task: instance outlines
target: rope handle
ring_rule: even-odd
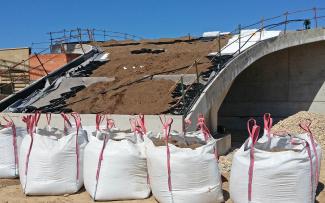
[[[271,135],[270,133],[271,131],[273,120],[270,113],[265,113],[264,116],[264,128],[267,132],[267,136],[270,137]]]
[[[38,122],[39,122],[41,116],[41,112],[40,111],[36,111],[34,114],[34,123],[36,128],[38,126]]]
[[[79,181],[80,173],[79,164],[80,166],[79,161],[80,163],[79,159],[80,155],[79,150],[78,138],[79,134],[79,130],[81,126],[81,118],[79,114],[75,112],[73,112],[72,111],[71,116],[74,118],[76,126],[77,131],[76,134],[75,146],[76,148],[76,158],[77,172],[76,177],[77,181]]]
[[[301,128],[305,131],[311,134],[312,134],[310,128],[310,127],[312,123],[313,122],[309,119],[307,119],[305,120],[300,122],[299,124],[300,128]]]
[[[161,122],[163,126],[164,134],[165,132],[166,149],[167,164],[168,182],[168,188],[170,192],[172,191],[171,174],[170,157],[170,151],[168,143],[168,141],[170,134],[171,126],[173,122],[173,120],[174,119],[170,118],[167,120],[165,116],[164,118],[164,122],[161,116],[159,116]]]
[[[67,125],[70,127],[72,127],[72,125],[68,117],[68,115],[62,112],[60,115],[61,115],[64,120],[64,133],[67,134],[67,129],[68,129]]]
[[[30,134],[30,128],[29,130],[30,123],[31,115],[25,115],[27,116],[23,116],[22,119],[23,122],[26,123],[26,129],[29,134]]]
[[[249,134],[249,138],[250,137],[252,141],[252,145],[255,145],[258,139],[259,135],[260,128],[257,124],[256,126],[256,120],[252,118],[248,120],[247,125],[247,129]]]
[[[115,122],[114,120],[107,117],[106,120],[106,125],[107,129],[111,129],[116,127]]]
[[[142,139],[144,134],[145,135],[147,132],[147,130],[145,126],[144,115],[140,114],[139,114],[138,118],[129,118],[130,126],[131,124],[131,129],[132,131],[137,133],[141,135]]]
[[[79,114],[75,112],[73,112],[72,111],[71,116],[74,118],[77,130],[77,132],[78,132],[81,126],[81,118]]]
[[[251,202],[252,196],[252,187],[253,175],[255,159],[254,154],[254,145],[256,144],[259,134],[260,128],[257,124],[256,126],[256,120],[252,118],[248,120],[247,125],[247,129],[250,137],[252,141],[252,143],[250,147],[250,162],[248,174],[249,175],[248,186],[248,202]]]
[[[2,127],[7,128],[11,127],[15,124],[14,123],[10,116],[7,115],[7,119],[5,116],[2,116],[5,121],[8,122]]]
[[[301,128],[306,132],[307,132],[311,141],[312,148],[315,155],[316,161],[315,181],[316,186],[318,185],[319,177],[318,172],[319,174],[319,159],[318,154],[316,148],[316,144],[314,136],[310,128],[312,121],[310,119],[306,119],[306,120],[299,123],[300,128]]]
[[[107,134],[104,138],[102,148],[99,156],[97,169],[96,176],[96,182],[98,181],[100,173],[101,166],[103,158],[104,150],[105,150],[109,135],[108,137]]]
[[[206,127],[205,119],[203,115],[204,114],[200,114],[198,118],[198,123],[197,125],[202,132],[204,136],[206,142],[209,138],[211,138],[212,137],[210,132],[207,126]]]
[[[138,123],[141,128],[141,129],[144,135],[145,134],[147,133],[147,130],[145,126],[145,122],[144,115],[140,113],[138,116],[139,118],[137,120]]]
[[[143,134],[144,134],[141,128],[138,123],[138,121],[134,118],[129,118],[130,126],[131,126],[131,130],[132,132],[140,134],[141,138],[143,138]]]
[[[161,122],[163,126],[164,133],[166,141],[168,141],[169,135],[170,137],[171,126],[173,122],[173,120],[174,119],[170,118],[167,120],[165,115],[164,117],[164,122],[161,116],[159,116]]]
[[[100,125],[105,118],[106,117],[102,114],[96,114],[96,130],[99,131],[100,129]]]

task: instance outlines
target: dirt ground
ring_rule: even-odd
[[[19,179],[2,179],[0,182],[0,202],[13,203],[59,203],[63,202],[70,203],[89,203],[93,202],[88,193],[83,189],[76,194],[64,196],[32,196],[26,197],[22,192],[20,184]],[[318,186],[317,199],[316,203],[321,203],[325,202],[325,192],[324,188],[325,180],[325,161],[323,160],[321,165],[322,165],[320,173],[320,182]],[[223,173],[223,181],[224,197],[227,203],[233,203],[229,198],[229,186],[228,182],[229,178],[229,173]],[[111,202],[118,203],[157,203],[157,202],[152,195],[150,198],[143,200],[113,201]]]
[[[205,71],[212,67],[212,63],[205,57],[211,52],[218,51],[218,39],[210,40],[196,40],[185,38],[176,38],[174,39],[144,40],[140,41],[110,41],[96,44],[109,53],[110,61],[93,71],[92,77],[116,77],[113,82],[95,84],[79,92],[67,102],[72,110],[81,113],[93,113],[106,112],[118,114],[135,114],[139,113],[154,114],[159,114],[165,111],[170,107],[172,99],[170,94],[176,82],[168,81],[147,80],[143,82],[130,84],[129,83],[149,75],[162,73],[165,74],[196,73],[195,68],[187,69],[196,59],[201,58],[198,64],[198,72]],[[143,49],[150,50],[149,53],[132,54],[133,51],[140,51]],[[222,48],[227,42],[229,37],[223,37],[220,44]],[[98,94],[102,91],[115,88],[116,89],[105,94]]]

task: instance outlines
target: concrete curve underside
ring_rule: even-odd
[[[187,116],[187,119],[196,120],[198,113],[203,113],[212,132],[216,132],[218,123],[218,111],[230,88],[237,76],[243,71],[255,62],[263,57],[278,51],[297,46],[318,42],[325,41],[325,29],[314,29],[312,30],[298,31],[286,33],[274,38],[267,39],[258,43],[246,50],[229,61],[222,70],[218,73],[204,90]],[[195,126],[191,126],[191,128],[195,128]]]

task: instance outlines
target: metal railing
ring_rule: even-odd
[[[222,57],[222,51],[236,43],[238,43],[238,48],[233,54],[229,55],[232,59],[241,53],[243,47],[258,33],[260,34],[259,41],[263,40],[262,39],[261,35],[264,30],[268,30],[277,29],[285,34],[290,30],[301,30],[312,29],[312,22],[315,28],[319,28],[321,24],[325,24],[325,8],[312,8],[310,9],[298,10],[290,12],[285,12],[284,14],[264,19],[264,18],[254,23],[245,26],[241,26],[240,23],[237,28],[230,32],[230,35],[238,35],[238,38],[232,42],[221,48],[220,47],[220,35],[218,36],[219,46],[218,53],[209,61],[212,62],[218,58]],[[198,99],[204,89],[210,84],[211,80],[200,89],[198,91],[195,96],[192,100],[188,105],[185,103],[186,99],[187,92],[192,88],[195,83],[193,83],[186,88],[182,87],[182,96],[178,98],[174,105],[170,108],[174,108],[179,105],[183,102],[183,107],[181,113],[184,117],[189,113],[191,109]],[[194,61],[183,75],[185,74],[199,62],[203,58],[207,56],[203,56],[194,60]],[[252,33],[246,34],[245,36],[241,36],[242,30],[256,28],[258,25],[258,29]],[[224,63],[218,64],[216,69],[213,70],[217,73],[224,68],[229,61]],[[182,76],[177,83],[170,89],[170,92],[175,90],[176,86],[183,80]],[[244,38],[248,38],[243,43],[242,39]],[[198,77],[196,81],[200,81]]]

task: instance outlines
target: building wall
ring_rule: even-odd
[[[39,59],[38,61],[37,57],[35,55],[31,58],[29,62],[30,68],[29,75],[30,73],[30,80],[36,80],[46,75],[46,70],[48,74],[49,73],[61,67],[74,59],[80,55],[78,54],[44,54],[40,55],[37,55]],[[42,63],[44,67],[44,69],[41,64]],[[41,63],[39,62],[40,59]]]
[[[24,60],[28,59],[30,55],[30,48],[12,48],[8,49],[0,49],[0,69],[6,68],[8,66],[12,67],[18,63],[22,62]],[[26,62],[21,65],[17,66],[16,69],[23,70],[28,70],[28,62]]]
[[[257,61],[240,74],[235,80],[228,93],[218,113],[219,121],[219,125],[222,125],[229,129],[239,130],[246,129],[246,121],[251,117],[256,117],[260,119],[265,112],[270,112],[276,121],[283,118],[303,110],[321,113],[325,113],[325,42],[318,42],[290,48],[268,55]]]

